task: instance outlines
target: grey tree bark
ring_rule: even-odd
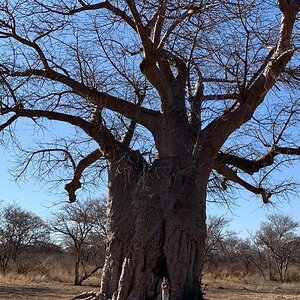
[[[101,292],[108,299],[156,299],[161,293],[161,284],[164,277],[169,279],[171,299],[202,299],[200,284],[200,277],[202,272],[205,237],[205,197],[208,174],[208,169],[204,168],[183,177],[181,182],[174,181],[172,177],[175,171],[170,169],[170,164],[157,159],[152,168],[140,176],[131,176],[126,172],[120,175],[118,170],[110,170],[109,240],[108,253],[104,269]],[[178,165],[178,159],[175,160],[174,165]]]

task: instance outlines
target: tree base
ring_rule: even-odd
[[[74,300],[80,300],[78,299],[83,300],[110,300],[108,299],[104,299],[104,298],[98,290],[98,292],[94,291],[88,291],[90,292],[85,292],[78,295],[72,298]]]
[[[88,291],[90,292],[85,292],[78,295],[72,298],[74,300],[113,300],[109,298],[108,298],[100,292],[92,291]],[[155,300],[168,299],[170,298],[162,298],[162,295],[158,295],[155,299]],[[202,294],[201,297],[198,299],[196,300],[206,300],[202,297],[204,296]],[[184,300],[188,300],[190,299],[186,299]]]

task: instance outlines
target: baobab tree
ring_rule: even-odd
[[[205,250],[207,193],[226,192],[239,186],[261,197],[264,204],[291,185],[269,180],[281,163],[294,160],[299,153],[299,135],[294,133],[300,115],[297,100],[299,65],[297,25],[298,1],[230,1],[214,0],[176,1],[128,0],[120,1],[64,0],[1,1],[0,35],[1,39],[1,127],[3,143],[5,138],[15,142],[25,156],[16,176],[26,175],[29,171],[40,179],[64,180],[70,203],[75,201],[81,189],[102,175],[108,179],[108,247],[101,288],[95,299],[154,299],[159,296],[163,278],[167,279],[171,299],[203,299],[200,282]],[[25,146],[13,134],[24,119],[36,126],[37,142]],[[72,125],[59,133],[58,123]]]

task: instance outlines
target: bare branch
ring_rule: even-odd
[[[233,166],[251,175],[268,166],[271,166],[274,162],[274,158],[278,155],[282,154],[283,155],[300,155],[300,147],[296,148],[286,147],[282,147],[274,145],[269,148],[269,150],[254,160],[250,160],[245,158],[230,154],[223,153],[219,153],[216,159],[217,162],[223,164],[228,164]]]
[[[127,117],[133,120],[149,129],[150,131],[155,132],[157,123],[160,115],[159,111],[153,111],[153,110],[137,106],[134,104],[122,99],[113,96],[104,92],[100,92],[94,89],[92,89],[83,84],[78,82],[75,80],[60,73],[50,70],[45,71],[43,70],[32,69],[22,72],[11,72],[7,75],[14,77],[21,76],[30,76],[35,75],[41,77],[48,78],[58,82],[60,82],[68,86],[74,90],[78,94],[89,100],[92,103],[100,107],[104,107],[110,109]]]
[[[288,147],[284,147],[276,146],[277,145],[273,146],[273,151],[277,154],[294,155],[300,155],[300,147],[296,148]]]
[[[152,44],[153,44],[150,39],[148,33],[148,28],[145,26],[144,26],[140,15],[135,4],[135,1],[133,0],[126,0],[126,2],[128,6],[129,7],[135,21],[135,26],[136,30],[139,34],[141,39],[145,54],[148,56],[152,56]]]
[[[238,93],[234,93],[230,94],[216,94],[208,95],[204,95],[203,100],[204,101],[209,101],[226,100],[234,100],[238,99],[239,95]]]
[[[100,9],[106,9],[110,11],[115,15],[119,17],[125,21],[133,30],[137,30],[134,22],[133,21],[124,11],[113,5],[108,1],[104,1],[99,3],[93,4],[86,4],[82,1],[78,1],[81,5],[81,7],[68,9],[67,11],[61,11],[54,9],[40,1],[34,1],[37,3],[41,6],[45,8],[47,10],[51,12],[63,15],[73,15],[81,12],[88,11],[92,11]]]
[[[216,135],[220,136],[217,140],[211,137],[211,142],[214,140],[216,150],[221,147],[221,145],[234,130],[249,120],[258,106],[263,100],[265,96],[275,83],[278,77],[284,70],[296,50],[291,45],[291,36],[293,27],[296,17],[296,13],[295,9],[289,9],[283,13],[280,34],[274,55],[274,59],[270,61],[249,89],[242,98],[237,101],[233,106],[230,111],[215,120],[205,128],[209,133],[210,136]]]
[[[190,16],[200,11],[200,7],[199,9],[190,9],[185,12],[178,17],[176,19],[168,28],[161,39],[159,44],[157,48],[160,49],[162,49],[167,41],[167,40],[176,27],[184,20]]]
[[[239,184],[251,192],[258,195],[261,195],[264,203],[268,203],[271,196],[271,194],[267,192],[266,191],[266,190],[260,187],[255,187],[239,177],[236,172],[231,169],[225,165],[223,164],[215,163],[213,168],[220,174],[224,176],[225,180],[229,180]]]
[[[164,0],[160,0],[159,3],[159,7],[156,13],[151,20],[148,25],[149,26],[151,27],[153,23],[155,23],[154,27],[153,42],[156,47],[157,47],[161,39],[161,35],[165,17],[166,9],[166,1]]]
[[[10,126],[13,122],[17,120],[18,116],[17,115],[13,115],[15,116],[10,117],[6,122],[0,125],[0,132],[4,130],[6,128]]]
[[[216,159],[219,163],[224,164],[228,164],[233,166],[251,175],[268,166],[272,165],[274,161],[274,158],[277,154],[272,151],[272,149],[269,150],[269,151],[255,160],[250,160],[245,158],[230,154],[223,153],[219,153]]]
[[[29,157],[25,165],[22,170],[21,170],[17,176],[17,179],[21,177],[26,171],[34,158],[34,157],[39,155],[40,154],[48,153],[53,152],[63,152],[65,155],[64,161],[65,160],[69,159],[70,160],[73,167],[75,170],[75,162],[71,154],[67,149],[57,148],[44,148],[46,149],[42,149],[32,152]]]
[[[73,178],[69,183],[65,185],[65,190],[68,192],[69,200],[71,203],[76,201],[76,192],[81,186],[80,180],[85,169],[91,165],[95,162],[102,156],[103,156],[100,150],[101,149],[96,149],[81,160],[74,169],[74,174]]]

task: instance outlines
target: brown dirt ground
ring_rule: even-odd
[[[209,281],[205,289],[205,298],[209,300],[257,300],[300,300],[300,284],[282,284],[266,282],[258,283],[252,283],[244,282],[240,283],[234,282],[228,282],[224,280],[218,281]],[[0,282],[0,300],[34,300],[70,300],[74,296],[86,291],[97,290],[100,288],[96,286],[88,286],[76,287],[69,283],[29,282]]]
[[[71,284],[63,283],[54,283],[42,282],[36,283],[32,282],[24,283],[0,283],[0,300],[17,300],[21,299],[26,300],[70,300],[74,296],[87,291],[96,290],[100,288],[98,287],[85,286],[79,287],[75,286]]]

